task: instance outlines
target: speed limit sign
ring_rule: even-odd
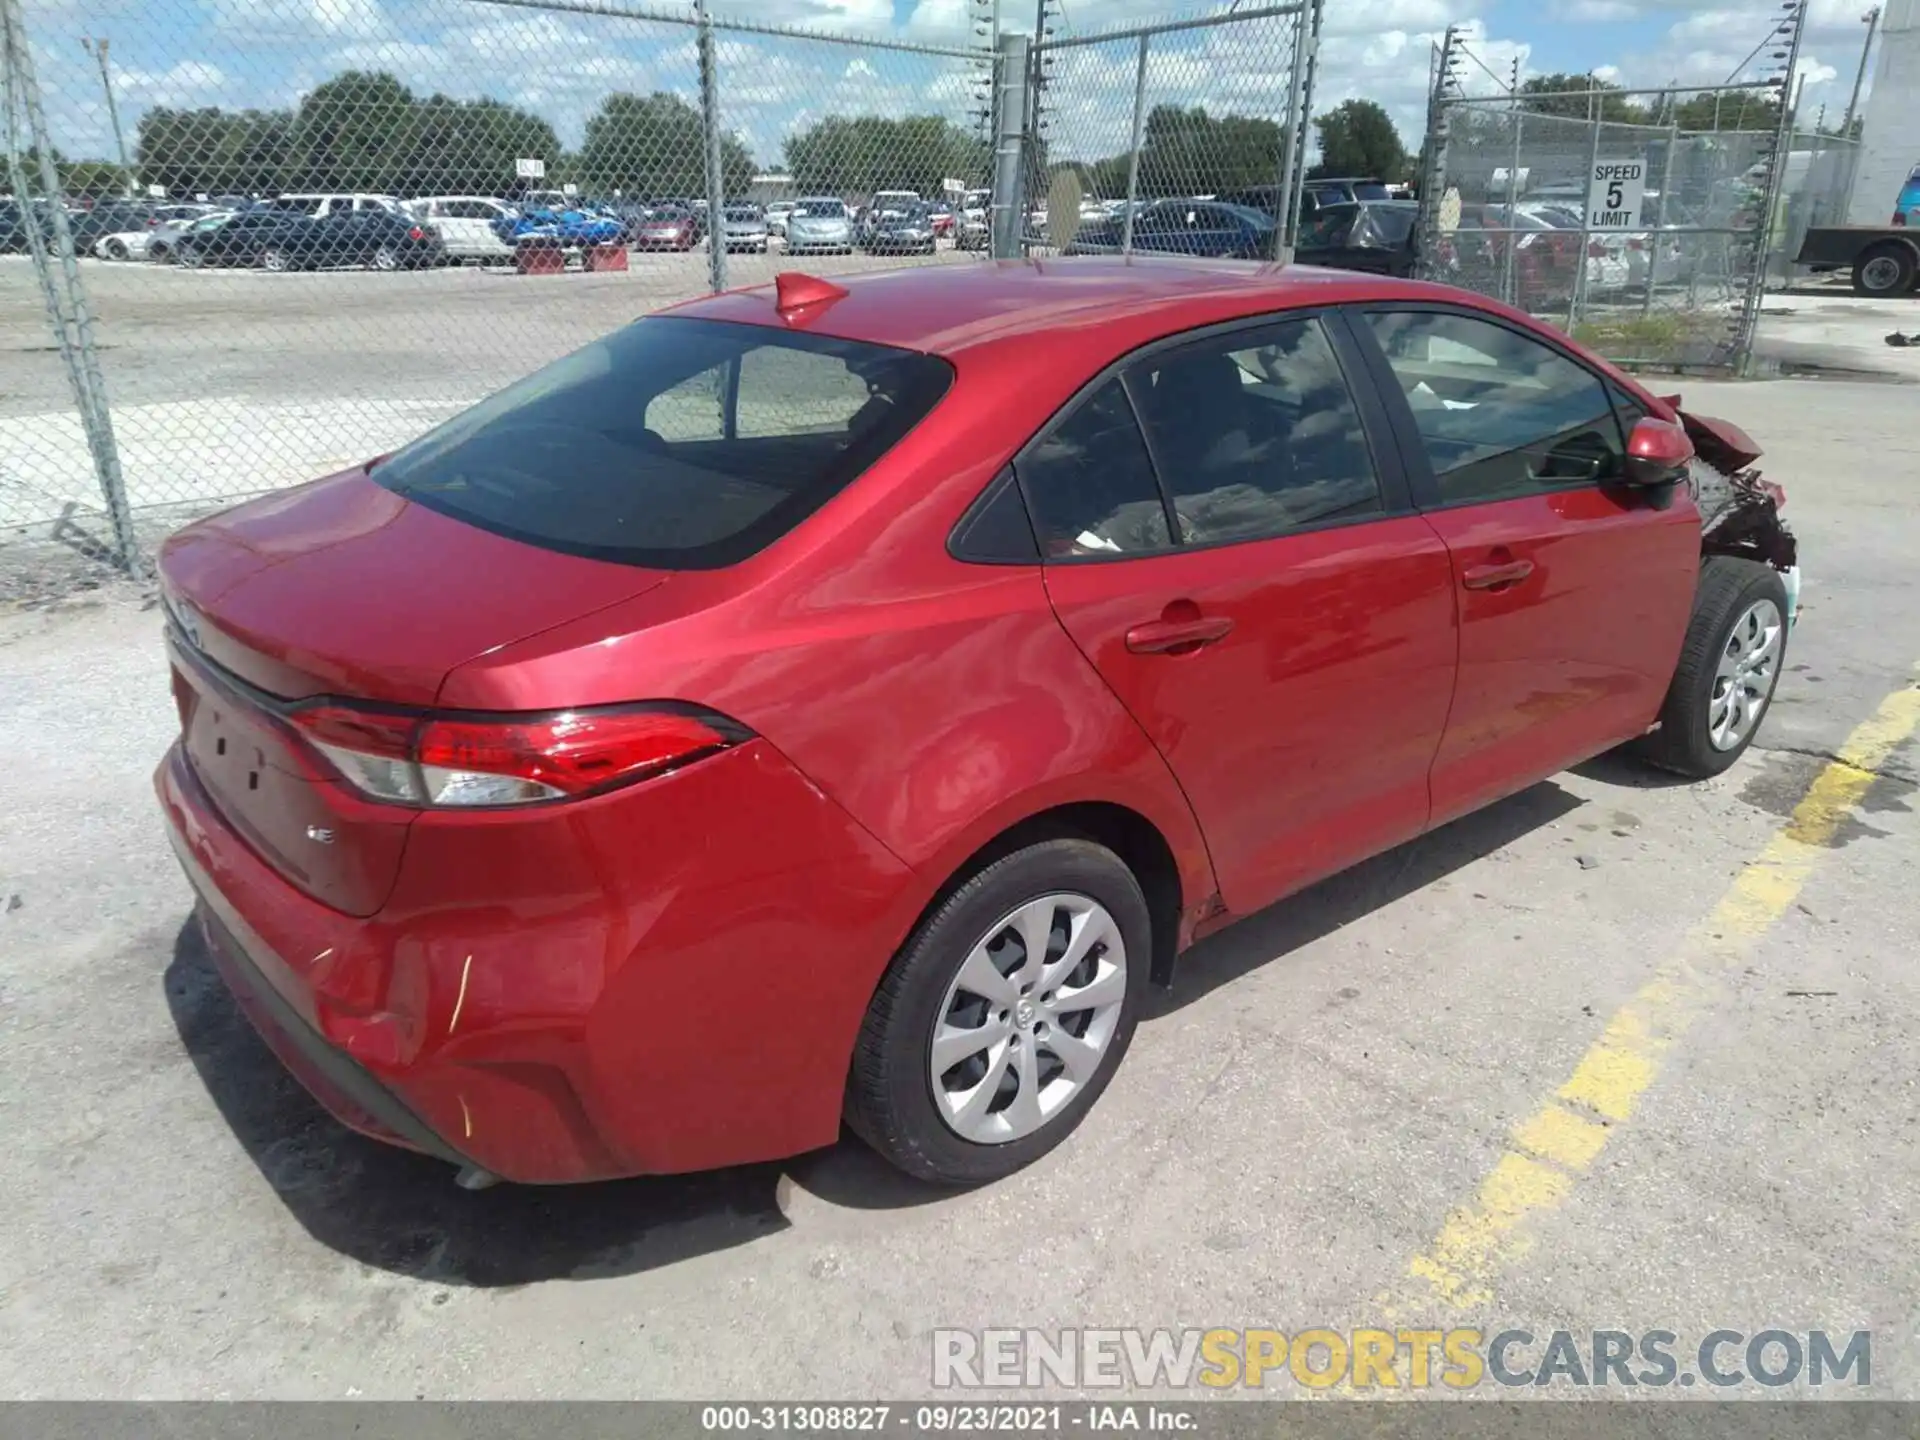
[[[1597,231],[1630,231],[1640,229],[1645,187],[1646,160],[1642,157],[1596,161],[1589,178],[1588,211],[1588,228]]]

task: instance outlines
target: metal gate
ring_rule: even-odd
[[[1312,109],[1323,0],[1229,8],[1181,20],[1068,34],[1046,33],[1033,48],[1024,232],[1028,252],[1131,252],[1140,244],[1133,221],[1145,206],[1162,198],[1221,198],[1264,213],[1273,222],[1272,253],[1283,254],[1294,244],[1306,167],[1306,131]],[[1048,215],[1048,200],[1061,176],[1071,176],[1079,201],[1072,234],[1049,233],[1064,217]]]
[[[1690,89],[1635,90],[1596,85],[1592,89],[1469,96],[1461,90],[1462,42],[1457,30],[1445,37],[1431,103],[1421,192],[1420,271],[1422,277],[1493,296],[1550,321],[1619,364],[1660,370],[1742,373],[1751,356],[1782,194],[1791,117],[1784,82],[1797,57],[1803,4],[1794,4],[1766,43],[1778,45],[1783,73],[1760,81]]]

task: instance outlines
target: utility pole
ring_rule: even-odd
[[[1850,99],[1846,110],[1841,133],[1849,139],[1853,138],[1853,126],[1861,92],[1867,72],[1873,43],[1882,14],[1881,6],[1875,5],[1868,10],[1862,18],[1868,29]]]
[[[95,59],[99,69],[109,117],[115,140],[126,192],[130,198],[134,192],[134,178],[120,121],[109,66],[109,39],[105,37],[94,38],[83,37],[81,42],[87,53]]]

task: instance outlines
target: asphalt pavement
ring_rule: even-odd
[[[1677,382],[1693,406],[1738,420],[1762,441],[1804,548],[1805,606],[1774,709],[1754,752],[1718,781],[1680,785],[1609,757],[1543,783],[1245,921],[1190,953],[1097,1109],[1069,1142],[1029,1172],[968,1195],[927,1191],[893,1175],[853,1140],[782,1165],[564,1190],[457,1191],[448,1168],[345,1133],[284,1076],[226,997],[187,927],[188,893],[165,843],[148,776],[175,729],[151,599],[121,586],[0,616],[0,1167],[0,1397],[388,1398],[907,1397],[932,1393],[937,1331],[991,1327],[1267,1327],[1675,1331],[1685,1348],[1710,1331],[1871,1332],[1870,1397],[1920,1399],[1920,986],[1911,961],[1920,918],[1912,692],[1920,653],[1920,387],[1778,379],[1738,385]],[[1780,1388],[1749,1379],[1728,1395],[1808,1394],[1805,1378]]]

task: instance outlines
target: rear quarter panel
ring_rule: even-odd
[[[1074,387],[1067,379],[1042,379],[982,357],[959,366],[953,390],[924,424],[871,471],[781,542],[730,570],[677,573],[654,593],[477,659],[453,672],[439,698],[444,706],[509,709],[647,698],[684,699],[726,712],[763,736],[915,873],[895,925],[900,936],[966,857],[1017,822],[1060,804],[1101,801],[1133,808],[1160,829],[1179,863],[1184,904],[1191,908],[1214,893],[1211,868],[1191,811],[1156,749],[1062,630],[1046,595],[1039,566],[964,565],[946,554],[947,535],[971,502]]]

